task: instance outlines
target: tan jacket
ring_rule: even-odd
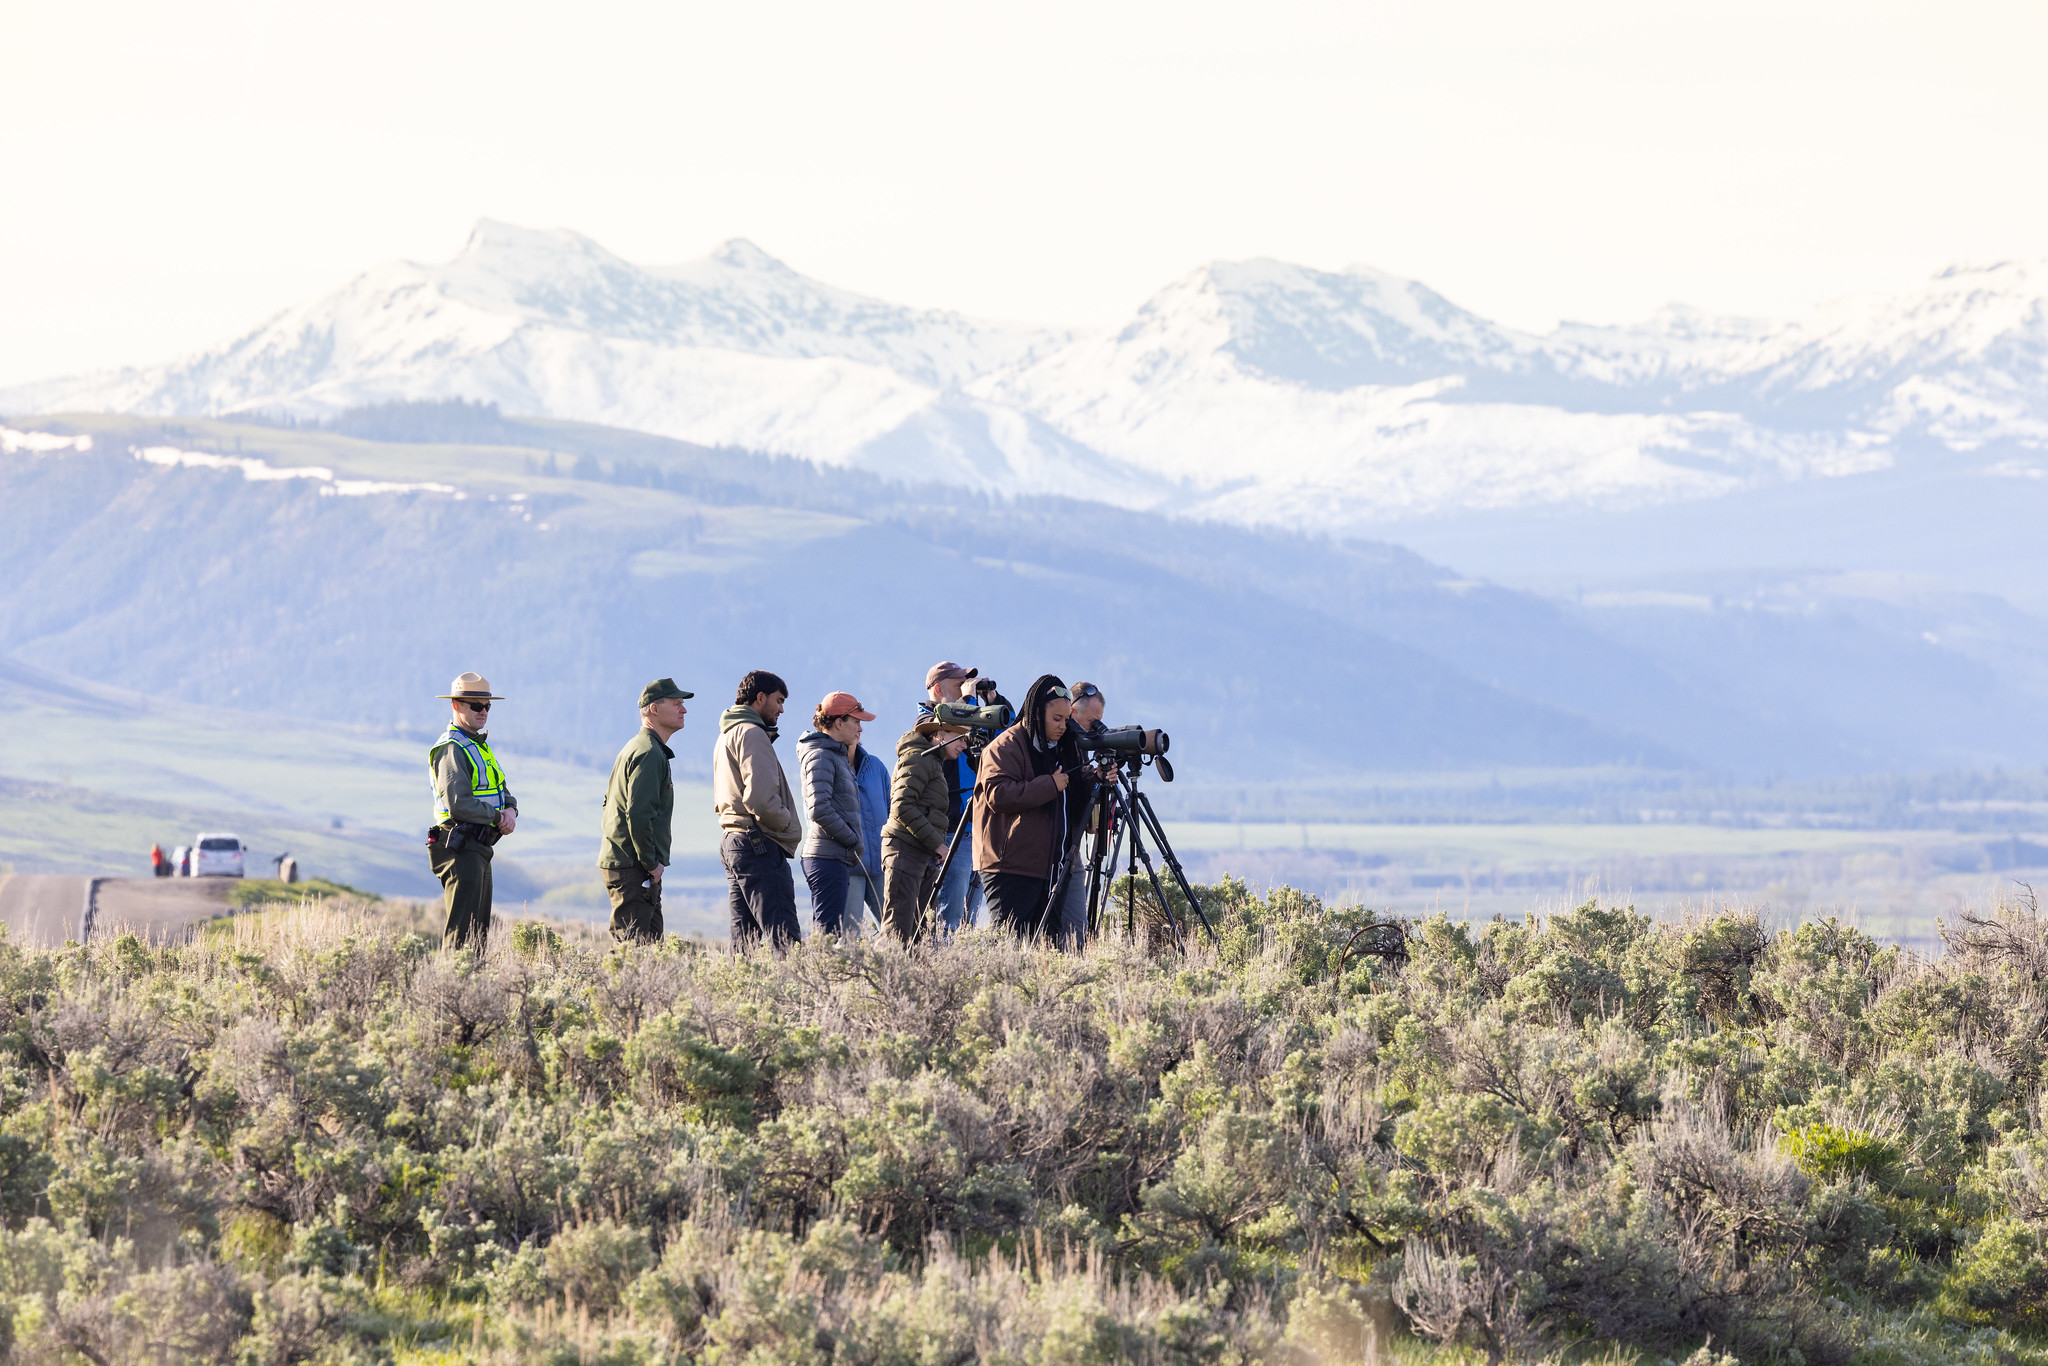
[[[721,715],[721,734],[714,753],[713,770],[714,809],[724,831],[757,831],[779,845],[787,855],[795,856],[803,837],[801,820],[785,774],[774,751],[772,738],[751,708],[733,707]]]

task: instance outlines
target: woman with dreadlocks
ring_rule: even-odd
[[[973,810],[974,867],[981,877],[993,925],[1007,927],[1026,940],[1042,933],[1049,892],[1066,845],[1068,824],[1086,807],[1095,780],[1070,729],[1071,694],[1058,677],[1041,675],[1025,694],[1018,723],[1003,731],[983,752]]]

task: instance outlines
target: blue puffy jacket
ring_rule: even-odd
[[[888,820],[890,811],[891,776],[889,769],[879,757],[860,745],[855,751],[854,768],[865,847],[863,853],[868,873],[879,881],[882,875],[882,829]]]

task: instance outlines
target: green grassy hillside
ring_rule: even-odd
[[[1178,820],[1188,797],[1202,810],[1201,790],[1151,784],[1180,854],[1200,876],[1244,875],[1257,883],[1289,882],[1405,914],[1511,915],[1601,890],[1668,914],[1735,897],[1786,919],[1839,911],[1873,934],[1930,946],[1941,908],[1997,895],[2048,857],[2048,843],[2000,830],[1806,828],[1790,821],[1774,825],[1520,821],[1496,823]],[[422,735],[401,735],[196,706],[64,678],[0,660],[0,860],[22,872],[141,873],[152,840],[170,848],[202,829],[233,829],[255,846],[257,872],[289,848],[304,871],[398,896],[435,894],[414,830],[428,821]],[[524,809],[520,832],[499,849],[499,899],[504,910],[593,915],[606,907],[592,862],[606,766],[600,757],[545,757],[523,749],[518,700],[505,705],[500,750]],[[677,785],[676,862],[667,902],[671,929],[721,937],[726,921],[708,783],[687,776]],[[699,709],[679,751],[692,753],[691,735],[708,744],[715,709]],[[424,721],[435,717],[431,697],[418,710]]]
[[[394,735],[307,719],[302,723],[188,704],[57,676],[0,660],[0,858],[21,872],[143,874],[152,841],[169,850],[202,829],[235,831],[254,847],[251,872],[267,871],[271,855],[290,849],[304,873],[407,896],[435,893],[418,834],[432,821],[423,735]],[[505,909],[595,910],[604,904],[593,866],[606,769],[595,760],[575,762],[523,753],[516,740],[498,747],[524,811],[519,831],[501,846],[500,901]],[[686,930],[692,890],[705,904],[721,886],[707,783],[680,784],[676,838]],[[428,724],[444,705],[428,696],[419,709]],[[723,922],[707,916],[697,928],[714,929]]]
[[[1903,1366],[2048,1362],[2048,1147],[2041,1106],[2048,923],[2029,905],[1955,923],[1946,959],[1923,961],[1831,922],[1773,935],[1743,916],[1669,927],[1597,904],[1536,924],[1377,923],[1284,890],[1262,899],[1230,884],[1209,889],[1220,939],[1181,958],[1115,942],[1067,957],[976,933],[934,949],[809,943],[787,957],[738,961],[687,943],[618,950],[529,921],[501,933],[483,959],[437,950],[418,907],[325,903],[240,916],[187,945],[155,950],[132,938],[54,952],[0,945],[0,1334],[12,1361],[929,1363],[1478,1361]]]

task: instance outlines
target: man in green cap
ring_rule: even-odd
[[[612,906],[611,933],[618,942],[657,942],[662,938],[661,881],[670,856],[674,796],[668,740],[685,726],[686,701],[695,694],[679,688],[671,678],[660,678],[648,684],[639,696],[642,728],[615,758],[604,805],[602,845],[598,862]]]

